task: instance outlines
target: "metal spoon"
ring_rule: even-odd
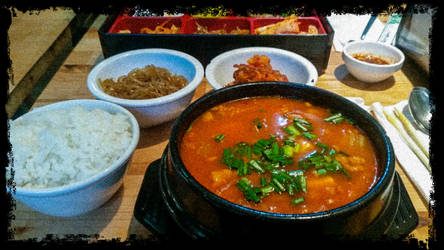
[[[415,120],[416,123],[420,129],[428,134],[430,130],[430,121],[432,114],[432,106],[430,105],[429,94],[429,89],[422,87],[414,87],[409,96],[408,105],[410,112]]]
[[[371,15],[371,17],[370,17],[368,22],[361,35],[360,39],[363,40],[364,40],[367,34],[377,17],[377,15]]]
[[[360,40],[364,40],[367,34],[374,22],[377,18],[377,15],[371,15],[371,16],[368,21],[360,37]],[[352,39],[350,40],[348,40],[346,44],[356,41],[357,40]]]

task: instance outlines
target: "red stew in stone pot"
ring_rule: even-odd
[[[305,214],[319,212],[338,208],[356,200],[368,192],[375,184],[378,178],[378,162],[374,147],[366,134],[340,113],[297,99],[277,97],[254,97],[231,101],[216,106],[205,112],[192,122],[185,134],[179,149],[180,155],[186,168],[199,183],[215,194],[231,202],[256,210],[275,213],[294,214]]]

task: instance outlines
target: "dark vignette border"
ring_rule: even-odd
[[[4,0],[0,6],[0,42],[1,72],[0,83],[2,108],[0,113],[2,152],[0,158],[2,167],[9,163],[7,155],[10,150],[8,135],[7,118],[6,112],[4,107],[8,99],[8,80],[12,75],[11,61],[9,55],[9,44],[8,31],[11,24],[11,18],[17,10],[24,12],[28,11],[34,13],[44,9],[69,8],[76,13],[86,13],[109,14],[119,12],[123,7],[139,5],[143,8],[148,8],[154,13],[175,12],[191,13],[201,8],[218,6],[222,5],[226,8],[235,10],[238,14],[244,14],[248,11],[255,13],[267,13],[278,14],[284,12],[290,7],[296,7],[303,6],[306,10],[315,9],[320,15],[327,15],[331,13],[349,13],[364,14],[372,12],[378,13],[384,11],[403,11],[402,4],[423,4],[437,9],[434,16],[431,36],[430,75],[430,89],[432,93],[432,104],[436,108],[432,121],[432,130],[433,138],[431,142],[431,157],[433,172],[434,192],[432,196],[435,203],[432,209],[434,227],[429,229],[430,238],[427,243],[420,242],[415,239],[409,239],[399,242],[334,242],[334,246],[329,242],[310,242],[311,248],[320,245],[326,247],[332,247],[346,249],[368,248],[373,249],[426,249],[428,244],[429,250],[437,247],[439,242],[438,235],[441,229],[439,222],[440,218],[439,208],[440,204],[439,194],[441,173],[440,167],[435,167],[439,157],[433,153],[433,149],[437,149],[438,128],[441,127],[441,119],[438,115],[441,111],[440,101],[437,96],[439,79],[435,66],[439,64],[442,40],[441,36],[436,35],[441,30],[438,22],[442,20],[438,1],[414,1],[376,0],[370,1],[346,0],[324,1],[314,0],[306,1],[288,0],[280,1],[262,0],[251,3],[243,3],[239,1],[172,1],[137,1],[133,0],[127,1],[98,1],[87,3],[66,0],[62,1],[18,1]],[[1,168],[2,191],[4,195],[4,201],[0,202],[2,214],[2,244],[9,248],[25,246],[40,247],[72,247],[77,249],[81,247],[128,247],[146,248],[163,246],[164,242],[144,242],[128,240],[127,242],[119,242],[118,240],[102,241],[90,245],[81,239],[85,237],[82,235],[78,238],[60,239],[54,240],[51,236],[39,242],[35,240],[23,241],[11,241],[13,234],[9,227],[13,216],[11,212],[15,205],[10,195],[6,192],[5,173],[5,167]],[[215,243],[221,246],[229,246],[235,244],[226,242],[188,242],[192,245],[197,244],[203,246],[214,247]],[[248,243],[249,247],[264,246],[263,238],[254,243]],[[290,246],[304,240],[298,239],[296,235],[294,239],[289,239]],[[183,242],[168,242],[164,245],[170,245],[184,246]],[[308,245],[299,243],[293,246],[299,248]],[[282,247],[282,241],[278,240],[276,247]],[[237,241],[236,246],[245,246]]]

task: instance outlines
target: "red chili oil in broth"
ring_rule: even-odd
[[[254,97],[228,102],[217,106],[207,111],[195,120],[185,134],[180,145],[180,156],[189,173],[202,185],[215,194],[231,202],[253,209],[268,212],[290,214],[304,214],[325,211],[343,206],[359,198],[369,191],[377,180],[378,164],[373,146],[369,138],[358,128],[347,122],[335,124],[322,120],[332,114],[329,110],[316,106],[304,101],[287,98],[275,97]],[[287,134],[282,128],[293,122],[287,118],[289,114],[296,114],[301,116],[312,124],[313,130],[309,133],[316,134],[316,139],[310,140],[302,136],[297,137],[296,142],[300,144],[300,151],[293,155],[294,163],[285,167],[286,171],[302,169],[297,164],[299,160],[316,149],[315,143],[320,142],[347,153],[348,156],[337,155],[337,159],[351,175],[351,179],[339,173],[326,174],[320,177],[312,168],[305,172],[307,187],[307,193],[300,192],[293,196],[274,192],[257,203],[247,201],[244,195],[236,186],[240,178],[235,170],[231,170],[221,162],[223,150],[241,142],[246,142],[251,145],[261,139],[268,139],[272,135],[277,135],[276,139],[280,145]],[[254,186],[259,186],[261,174],[251,171],[247,178],[251,180]],[[297,197],[303,197],[305,201],[294,206],[291,201]],[[225,136],[219,143],[215,137],[221,134]],[[255,124],[259,120],[263,123],[259,129]]]

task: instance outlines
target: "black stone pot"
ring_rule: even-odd
[[[234,86],[212,91],[195,101],[178,117],[173,126],[169,143],[160,164],[160,191],[171,216],[178,225],[193,238],[225,238],[250,236],[255,237],[299,237],[321,239],[325,239],[329,237],[338,238],[357,238],[371,226],[381,213],[388,209],[393,193],[395,171],[394,166],[394,154],[392,146],[382,127],[371,115],[354,103],[334,93],[315,87],[300,84],[281,82],[269,82],[267,83],[254,83]],[[342,207],[328,211],[308,214],[283,214],[258,211],[243,207],[223,199],[209,191],[194,179],[184,166],[179,153],[179,146],[186,130],[197,117],[210,108],[227,101],[250,97],[276,95],[301,99],[312,103],[341,113],[354,121],[356,126],[362,129],[368,135],[375,147],[379,165],[379,175],[376,183],[370,191],[357,200]]]

